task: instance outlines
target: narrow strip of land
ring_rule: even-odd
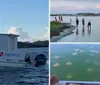
[[[72,34],[74,29],[75,29],[75,26],[74,26],[69,23],[62,23],[55,21],[51,21],[50,24],[50,34],[51,42],[55,42],[62,38],[63,37],[67,35]]]

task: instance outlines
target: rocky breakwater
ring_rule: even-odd
[[[52,42],[56,42],[60,39],[65,36],[67,36],[73,33],[73,31],[76,27],[72,25],[69,23],[61,23],[52,21],[50,24],[51,25],[50,30],[51,31],[50,34],[50,41]]]

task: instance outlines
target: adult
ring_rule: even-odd
[[[85,21],[83,17],[82,22],[83,28],[85,24]]]
[[[79,21],[77,17],[76,18],[76,24],[77,28],[79,24]]]

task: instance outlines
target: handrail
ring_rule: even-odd
[[[54,85],[66,85],[66,83],[76,84],[74,83],[79,84],[85,84],[83,85],[87,84],[90,85],[88,84],[92,85],[96,85],[94,84],[99,85],[100,85],[100,82],[92,81],[60,81]]]

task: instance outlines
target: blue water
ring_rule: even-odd
[[[47,75],[49,75],[48,71],[49,73],[48,69],[48,65],[44,65],[46,66],[36,67],[31,68],[33,69],[23,68],[10,68],[0,67],[0,85],[48,85],[48,80],[49,76]]]
[[[100,67],[100,44],[84,44],[86,45],[82,44],[51,44],[51,50],[50,48],[51,52],[50,54],[51,60],[51,75],[55,75],[61,80],[83,81],[100,81],[100,75],[99,77]]]

